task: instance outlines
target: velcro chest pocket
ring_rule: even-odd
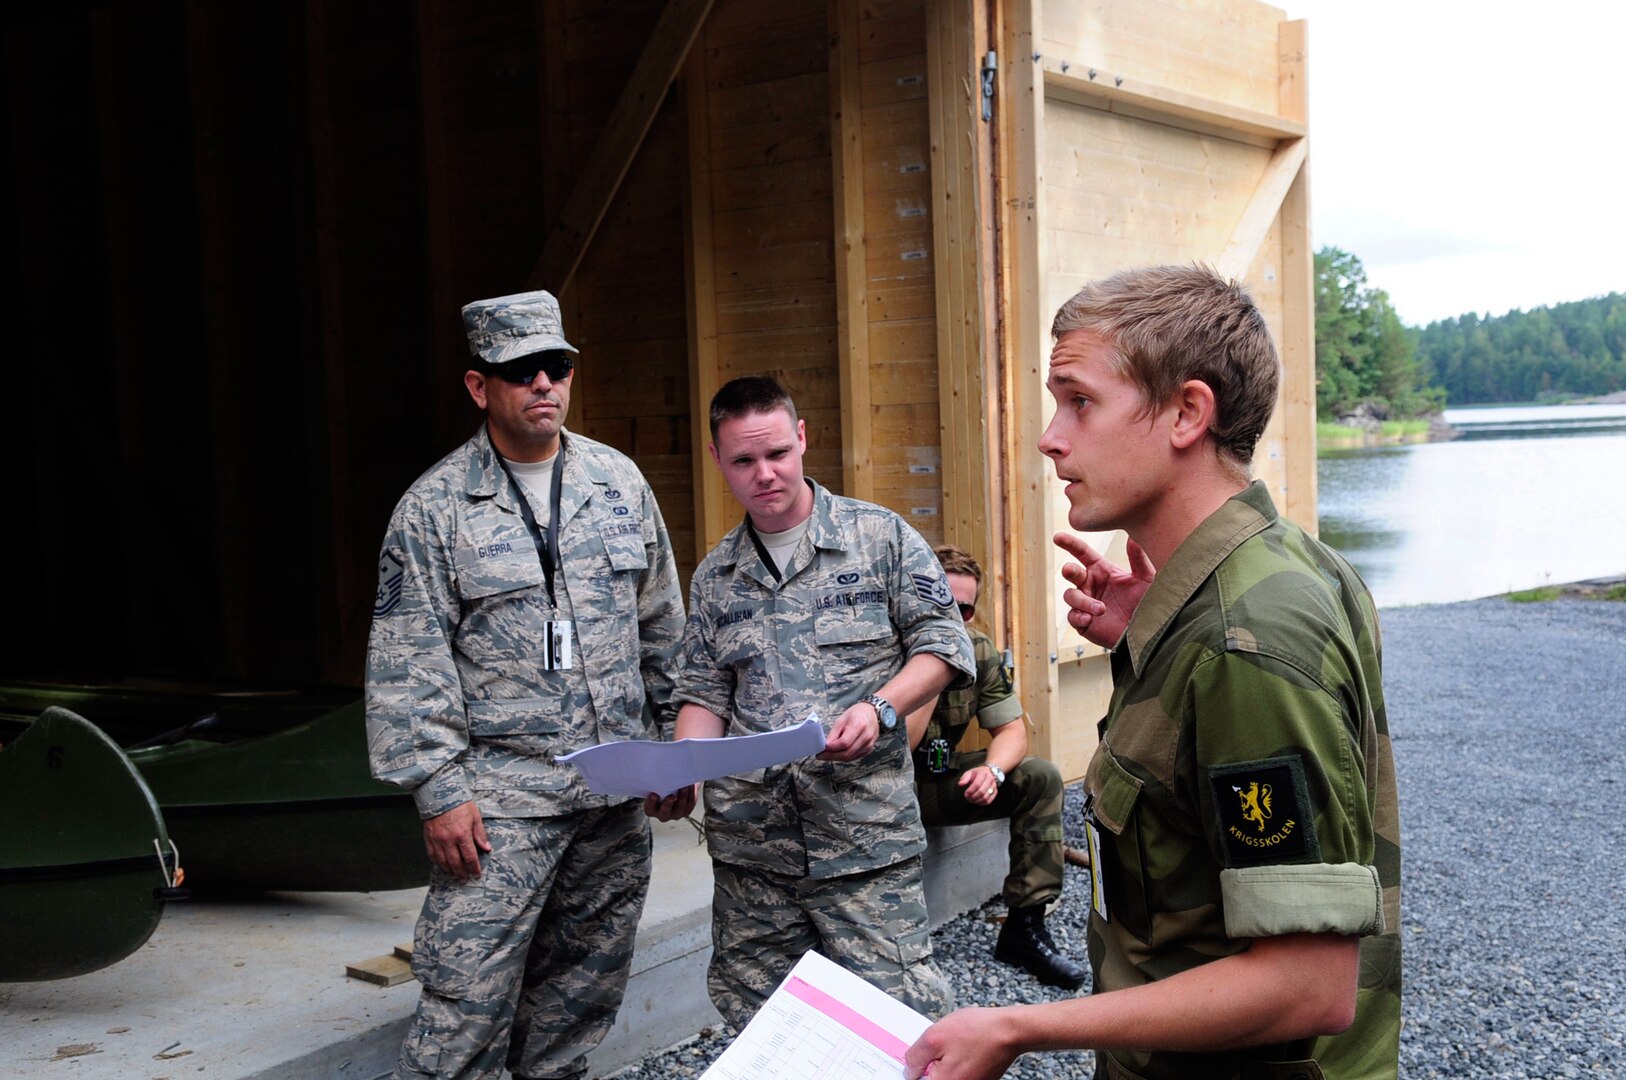
[[[454,554],[458,594],[465,604],[543,583],[544,577],[535,545],[529,535],[521,532],[502,534],[492,537],[477,537],[457,547]]]
[[[618,573],[647,570],[648,566],[647,554],[643,539],[641,522],[636,519],[617,518],[611,523],[601,527],[600,532],[611,569]]]
[[[827,689],[855,691],[858,697],[872,691],[888,677],[901,658],[901,651],[896,645],[897,633],[885,608],[878,606],[821,613],[815,621],[815,638],[823,667]],[[849,692],[840,699],[854,695]]]
[[[1102,747],[1090,769],[1096,774],[1091,789],[1096,795],[1092,808],[1098,823],[1115,835],[1121,835],[1132,816],[1135,803],[1140,793],[1142,781],[1127,771],[1110,752]]]

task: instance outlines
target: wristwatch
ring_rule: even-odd
[[[892,731],[897,727],[898,717],[895,708],[884,698],[876,694],[872,694],[863,699],[876,710],[880,728],[883,733]]]
[[[984,766],[990,773],[996,782],[996,786],[1001,785],[1005,782],[1006,776],[1005,772],[998,766],[990,762],[985,762]]]

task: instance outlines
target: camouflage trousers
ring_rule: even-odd
[[[1062,817],[1065,788],[1056,765],[1046,760],[1029,756],[1010,771],[991,805],[981,806],[969,802],[957,782],[963,773],[984,763],[985,751],[956,754],[953,766],[943,774],[933,774],[916,767],[915,780],[923,823],[928,826],[960,825],[1005,819],[1010,819],[1009,871],[1002,888],[1002,897],[1008,906],[1019,907],[1050,903],[1060,897],[1063,881],[1063,840]]]
[[[785,876],[714,860],[714,894],[712,920],[713,955],[708,972],[708,987],[713,1004],[736,1031],[741,1030],[803,954],[814,949],[931,1018],[941,1017],[954,1007],[952,989],[932,963],[928,919],[924,899],[921,857],[917,856],[886,867],[827,879]]]
[[[640,803],[631,802],[554,818],[485,818],[484,825],[493,850],[482,857],[482,875],[463,884],[436,866],[414,936],[413,972],[422,985],[417,1014],[403,1046],[395,1078],[499,1078],[505,1066],[519,1079],[584,1076],[587,1055],[609,1031],[624,994],[649,877],[651,833]]]

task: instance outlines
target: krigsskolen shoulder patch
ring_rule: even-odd
[[[1208,769],[1227,865],[1233,867],[1319,861],[1319,845],[1316,839],[1301,757],[1294,755],[1218,766]]]

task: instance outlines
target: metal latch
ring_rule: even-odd
[[[992,119],[992,105],[997,69],[997,53],[993,51],[988,51],[985,57],[984,64],[981,70],[982,120],[986,122]]]

